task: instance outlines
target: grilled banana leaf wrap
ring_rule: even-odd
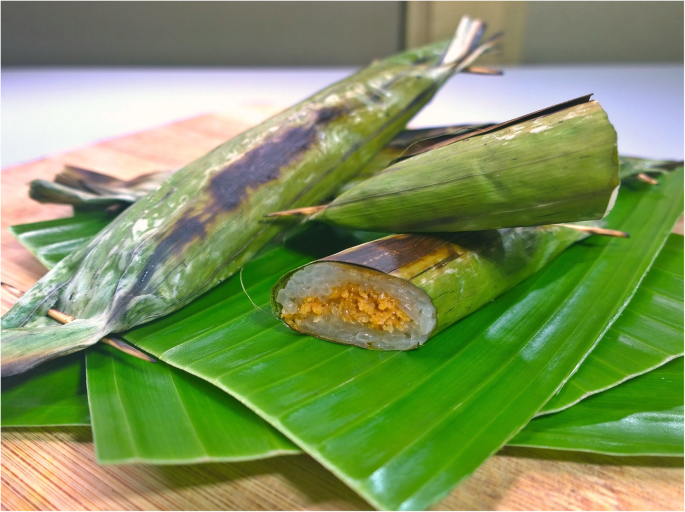
[[[28,291],[2,319],[2,376],[23,372],[41,362],[88,347],[107,334],[122,331],[173,312],[234,274],[287,223],[264,220],[266,212],[321,202],[362,169],[433,96],[442,84],[455,72],[469,65],[485,48],[477,45],[482,31],[472,31],[473,21],[462,22],[452,43],[434,45],[381,60],[232,139],[173,174],[160,187],[132,205],[92,241],[62,261]],[[77,319],[63,327],[45,316],[51,307]]]
[[[573,229],[551,225],[435,235],[400,234],[393,235],[357,246],[301,267],[283,276],[271,290],[271,308],[291,329],[329,341],[378,350],[411,350],[419,347],[431,337],[489,302],[536,272],[569,246],[588,235]]]
[[[400,161],[346,191],[325,207],[301,210],[312,214],[310,219],[351,229],[390,233],[470,231],[601,219],[609,212],[617,196],[620,182],[616,132],[600,104],[586,96],[492,127],[461,135],[418,150],[418,154]],[[405,155],[413,153],[410,147]]]

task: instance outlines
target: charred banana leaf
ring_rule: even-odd
[[[135,203],[86,246],[67,257],[25,294],[2,320],[2,375],[11,375],[25,371],[43,361],[87,347],[109,333],[121,331],[173,312],[229,277],[249,261],[264,244],[283,228],[282,224],[263,220],[267,212],[320,202],[351,178],[402,130],[407,123],[453,73],[467,66],[494,42],[477,45],[485,25],[477,20],[463,19],[450,45],[434,45],[380,61],[234,138],[173,174],[162,186]],[[51,307],[77,319],[67,325],[57,326],[45,316]]]
[[[352,229],[382,232],[444,232],[467,231],[600,219],[608,213],[618,192],[619,172],[615,130],[600,105],[586,96],[496,126],[465,134],[425,147],[418,146],[414,156],[400,161],[342,194],[326,207],[314,207],[274,214],[278,216],[296,213],[312,214],[311,219]]]
[[[435,334],[484,305],[534,273],[569,246],[587,235],[575,230],[560,226],[541,226],[462,233],[438,236],[422,235],[393,235],[352,248],[297,269],[283,276],[272,289],[271,302],[274,313],[294,330],[330,341],[378,350],[410,350],[418,347]]]
[[[130,180],[121,180],[98,172],[66,165],[63,170],[55,176],[55,180],[51,182],[46,180],[34,180],[30,182],[29,196],[38,202],[45,203],[69,204],[79,207],[95,207],[118,206],[122,209],[139,200],[149,193],[159,188],[163,182],[171,176],[174,171],[162,171],[143,174]]]

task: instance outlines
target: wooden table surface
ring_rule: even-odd
[[[91,432],[87,427],[17,428],[2,430],[1,510],[116,510],[163,509],[186,510],[340,509],[347,510],[370,509],[369,505],[314,460],[305,455],[279,457],[253,462],[183,466],[159,466],[139,465],[101,466],[96,463]],[[539,450],[506,448],[479,468],[476,473],[437,505],[434,509],[500,509],[683,510],[683,458],[634,457],[626,458]],[[71,216],[71,207],[39,204],[27,199],[28,183],[37,178],[50,179],[66,164],[95,169],[124,179],[159,169],[178,168],[276,111],[271,107],[237,109],[229,115],[207,115],[3,170],[0,176],[2,184],[2,281],[26,291],[46,270],[5,229],[10,225]],[[14,303],[13,298],[2,290],[2,313]]]

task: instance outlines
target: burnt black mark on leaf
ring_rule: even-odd
[[[382,102],[384,98],[380,92],[373,89],[369,87],[367,87],[366,92],[366,96],[374,103],[378,103]]]
[[[459,259],[463,256],[463,252],[459,250],[457,246],[453,244],[446,245],[447,255],[439,262],[429,267],[425,268],[410,278],[413,280],[426,273],[440,269],[447,266],[455,260]]]
[[[327,125],[344,114],[343,108],[326,107],[317,111],[314,116],[314,122],[304,125],[291,128],[271,139],[245,154],[246,155],[216,174],[210,181],[209,190],[213,200],[207,210],[213,215],[222,211],[231,211],[242,203],[248,194],[248,189],[254,189],[279,178],[281,170],[302,157],[306,151],[316,143],[319,129]]]
[[[318,175],[318,178],[305,187],[291,200],[290,205],[295,205],[297,201],[327,177],[361,148],[368,144],[382,134],[394,123],[416,107],[425,104],[435,93],[439,87],[435,83],[428,87],[420,94],[412,99],[399,113],[395,114],[375,131],[349,148],[341,157],[339,161],[333,166]],[[350,114],[353,109],[350,105],[345,105],[342,109],[343,114]],[[225,264],[216,269],[213,276],[231,261],[229,259]]]
[[[360,148],[368,144],[389,128],[394,123],[408,112],[410,112],[416,107],[425,104],[437,91],[439,86],[432,84],[421,93],[415,97],[398,113],[394,115],[389,119],[377,130],[364,139],[351,146],[342,156],[337,164],[319,175],[318,180],[314,181],[300,191],[292,200],[290,204],[296,204],[298,200],[336,169],[344,162],[357,152]]]
[[[389,273],[401,267],[411,263],[425,256],[446,245],[449,242],[437,236],[425,235],[412,235],[408,234],[392,236],[363,244],[322,259],[322,261],[331,261],[359,265],[385,273]]]
[[[282,170],[302,159],[307,151],[317,143],[320,130],[348,112],[344,106],[322,107],[311,114],[310,120],[301,125],[281,130],[214,175],[208,184],[209,202],[200,212],[189,212],[180,217],[171,228],[157,238],[156,247],[139,273],[135,284],[122,300],[117,303],[110,316],[110,322],[114,321],[124,314],[127,307],[136,296],[145,294],[155,272],[162,265],[173,255],[181,255],[188,245],[206,237],[208,228],[216,220],[218,215],[232,211],[239,207],[251,191],[280,178]]]
[[[315,126],[324,126],[348,113],[349,113],[349,109],[343,105],[335,105],[337,106],[325,107],[321,108],[316,112],[315,119]]]
[[[105,174],[82,168],[66,165],[62,171],[56,175],[54,181],[66,186],[82,190],[88,190],[88,185],[91,184],[113,186],[120,186],[125,183],[124,181]]]

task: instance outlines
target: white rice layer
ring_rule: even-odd
[[[276,299],[285,314],[295,314],[305,298],[310,297],[325,301],[329,298],[335,287],[343,288],[349,284],[355,284],[378,293],[384,292],[399,302],[398,306],[411,320],[403,331],[397,329],[392,332],[376,330],[356,322],[348,322],[331,313],[320,315],[312,315],[303,320],[299,327],[304,333],[335,342],[380,350],[406,350],[415,348],[426,341],[436,326],[436,311],[429,296],[422,290],[405,280],[376,271],[349,264],[330,262],[319,262],[307,266],[293,274],[283,289],[279,290]]]

